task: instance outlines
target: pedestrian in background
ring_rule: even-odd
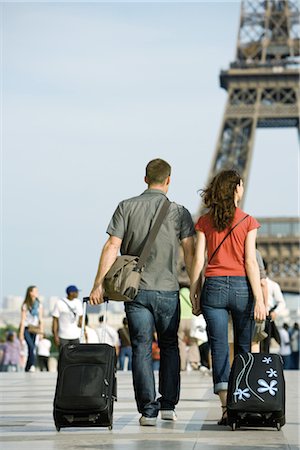
[[[153,371],[159,371],[160,363],[160,350],[158,342],[157,334],[154,330],[153,336],[152,349],[152,363]]]
[[[79,293],[79,289],[75,285],[71,285],[66,288],[67,297],[58,299],[52,313],[52,330],[56,346],[60,348],[66,344],[70,344],[79,343],[80,331],[82,320],[83,311],[82,304],[78,297]]]
[[[132,350],[129,331],[127,317],[123,317],[123,327],[118,330],[119,339],[120,343],[119,360],[119,370],[124,370],[125,359],[127,358],[128,361],[127,366],[127,370],[132,370]]]
[[[36,286],[29,286],[27,289],[24,301],[21,308],[21,318],[19,336],[20,341],[22,344],[25,338],[28,349],[28,353],[27,360],[25,367],[25,372],[34,371],[35,369],[35,345],[36,337],[38,333],[43,332],[43,309],[41,304],[38,298],[38,290]]]
[[[179,287],[177,277],[177,263],[180,241],[183,249],[186,267],[189,274],[194,248],[194,225],[190,213],[182,206],[172,202],[151,248],[151,252],[143,270],[138,293],[133,302],[125,302],[125,309],[128,322],[133,353],[132,373],[137,407],[141,415],[140,426],[155,426],[160,409],[162,420],[176,420],[175,406],[178,402],[180,389],[180,366],[177,334],[179,322]],[[91,304],[103,303],[103,281],[106,274],[116,259],[120,249],[121,254],[140,255],[150,230],[161,208],[166,202],[166,196],[170,184],[171,166],[160,158],[147,163],[145,181],[149,188],[138,196],[122,201],[118,206],[107,229],[109,237],[103,248],[93,288],[90,297]],[[152,344],[154,327],[157,331],[160,350],[159,389],[160,397],[156,398],[155,382],[152,364]]]
[[[193,336],[191,336],[191,326],[193,319],[192,309],[192,305],[190,299],[190,291],[188,286],[182,286],[179,291],[180,301],[180,320],[178,334],[179,351],[180,355],[180,361],[181,371],[186,371],[188,364],[192,370],[198,370],[200,361],[200,357],[197,339]]]
[[[99,343],[99,339],[96,330],[89,326],[89,323],[88,314],[86,314],[85,319],[84,339],[84,343],[90,343],[94,344],[95,343]]]
[[[49,361],[51,345],[51,341],[43,334],[40,334],[39,337],[37,346],[38,362],[39,367],[40,371],[49,371]]]
[[[7,334],[5,343],[0,346],[3,351],[3,357],[1,366],[1,370],[4,372],[19,371],[20,358],[21,348],[20,342],[16,336],[16,333],[12,331],[8,331]]]
[[[280,329],[279,330],[281,343],[280,346],[280,354],[283,360],[283,366],[285,370],[290,370],[291,368],[291,354],[292,354],[290,337],[289,330],[289,325],[286,323],[284,323],[282,328]]]
[[[211,348],[214,391],[219,397],[223,413],[218,425],[227,425],[227,413],[226,408],[228,381],[230,371],[228,337],[228,316],[230,311],[232,316],[234,335],[234,348],[235,354],[250,351],[250,338],[252,331],[252,319],[254,306],[254,320],[265,320],[266,312],[260,281],[258,264],[256,257],[256,241],[257,229],[260,225],[255,219],[241,210],[238,205],[244,193],[243,181],[238,173],[233,170],[224,170],[217,174],[212,180],[207,188],[202,191],[203,203],[208,209],[208,213],[200,217],[196,225],[197,237],[195,253],[191,273],[190,295],[194,314],[199,315],[202,311],[206,322]],[[205,273],[205,280],[201,295],[199,295],[201,274],[205,262],[206,248],[208,261]]]
[[[107,317],[105,322],[104,320],[104,315],[101,314],[99,317],[99,325],[96,329],[96,332],[98,336],[99,343],[105,343],[114,347],[115,347],[116,353],[117,357],[119,353],[119,337],[117,331],[112,326],[107,323]]]
[[[290,331],[290,335],[291,349],[292,352],[291,357],[291,369],[294,370],[298,370],[299,368],[299,356],[300,342],[299,325],[298,323],[294,323],[293,327]]]

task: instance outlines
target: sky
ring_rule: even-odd
[[[0,302],[6,295],[24,295],[28,285],[36,284],[43,296],[63,295],[66,285],[75,284],[81,288],[83,296],[90,292],[96,271],[100,252],[106,238],[106,227],[119,201],[143,193],[145,166],[150,159],[161,157],[173,166],[169,198],[187,207],[193,215],[197,215],[200,203],[198,190],[206,183],[220,128],[227,95],[219,86],[219,73],[234,60],[241,2],[90,2],[2,2],[0,7],[1,33],[1,242],[1,285]],[[244,210],[256,217],[277,216],[297,216],[298,210],[299,147],[296,129],[257,130]]]

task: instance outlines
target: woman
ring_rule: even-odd
[[[242,198],[244,190],[242,178],[235,170],[224,170],[214,177],[207,189],[203,190],[201,194],[205,205],[208,209],[208,213],[200,217],[196,225],[197,237],[195,253],[192,265],[190,295],[194,314],[198,315],[202,312],[206,321],[211,346],[214,393],[219,395],[222,409],[222,417],[218,424],[223,425],[227,424],[227,418],[226,405],[228,380],[230,370],[228,340],[228,314],[232,315],[234,334],[234,346],[235,354],[250,351],[252,328],[252,322],[253,308],[255,320],[264,320],[266,315],[259,275],[259,270],[256,258],[256,241],[257,229],[260,225],[255,219],[238,208],[238,203]],[[201,295],[199,295],[200,275],[204,266],[206,249],[208,262],[205,272],[205,280]]]
[[[25,368],[25,372],[34,371],[35,369],[35,341],[37,333],[43,333],[42,305],[38,299],[38,290],[36,286],[29,286],[26,293],[25,299],[22,305],[21,312],[21,317],[19,337],[21,343],[25,340],[27,344],[28,348],[28,356]]]

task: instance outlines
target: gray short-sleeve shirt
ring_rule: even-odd
[[[195,234],[193,221],[190,212],[184,207],[172,202],[156,238],[146,264],[142,277],[140,288],[148,290],[174,291],[179,289],[176,266],[180,241]],[[120,202],[113,215],[107,229],[108,234],[122,239],[121,254],[135,255],[139,257],[149,232],[157,216],[159,210],[166,197],[164,191],[153,189],[148,189],[140,195]]]

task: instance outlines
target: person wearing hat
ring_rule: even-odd
[[[83,312],[82,303],[78,298],[79,290],[76,286],[71,285],[66,288],[67,296],[57,300],[52,314],[53,320],[52,325],[52,329],[54,337],[54,341],[57,346],[61,348],[63,345],[71,343],[79,343],[80,330]]]

